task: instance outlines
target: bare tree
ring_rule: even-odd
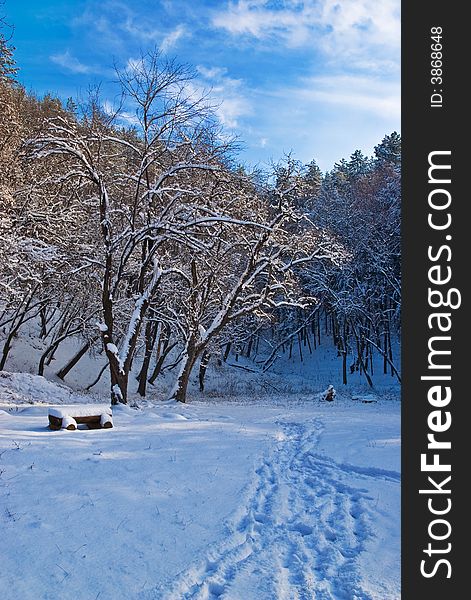
[[[303,215],[294,210],[289,201],[295,189],[291,182],[282,182],[267,195],[245,185],[246,193],[240,196],[244,187],[239,180],[239,209],[243,211],[248,221],[235,223],[223,222],[206,253],[189,258],[184,278],[187,290],[185,298],[180,303],[180,327],[184,332],[185,343],[179,371],[172,395],[177,400],[185,402],[190,374],[199,356],[204,355],[209,345],[230,323],[234,323],[249,315],[256,315],[260,319],[268,319],[272,310],[285,306],[307,308],[316,299],[304,296],[297,282],[296,272],[303,265],[316,260],[334,260],[342,257],[342,248],[329,237],[309,224],[302,225]]]
[[[40,134],[29,142],[30,155],[37,159],[50,160],[58,156],[67,159],[68,168],[62,179],[74,184],[82,203],[95,223],[95,236],[101,240],[101,250],[82,254],[82,267],[96,273],[101,279],[102,320],[100,330],[110,369],[112,403],[126,402],[129,374],[144,318],[165,277],[181,272],[172,259],[176,247],[183,246],[199,250],[205,246],[200,237],[201,229],[214,227],[227,217],[214,210],[207,200],[215,195],[206,191],[221,185],[227,142],[219,143],[213,123],[208,120],[208,108],[203,97],[194,97],[193,90],[188,87],[190,73],[171,62],[162,62],[157,54],[149,54],[119,76],[123,91],[122,105],[114,114],[108,116],[94,101],[82,122],[60,116],[50,120],[46,134]],[[120,126],[133,107],[134,130],[123,130]]]

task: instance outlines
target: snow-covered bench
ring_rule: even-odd
[[[73,430],[77,429],[78,424],[86,424],[90,429],[103,428],[112,428],[113,424],[111,407],[108,405],[96,404],[80,405],[75,405],[50,407],[48,411],[49,427],[52,430],[58,430],[63,429]]]

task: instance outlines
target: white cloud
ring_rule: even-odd
[[[281,4],[275,0],[237,0],[227,4],[226,8],[215,13],[212,20],[214,26],[225,30],[234,36],[246,36],[261,40],[275,41],[291,48],[309,46],[317,48],[331,58],[359,67],[365,66],[367,60],[376,68],[387,66],[398,68],[400,41],[400,0],[286,0]]]
[[[210,80],[220,78],[227,73],[227,69],[223,67],[212,67],[208,68],[199,64],[196,68],[198,73],[203,76],[204,79]]]
[[[387,119],[400,117],[400,85],[393,81],[386,81],[373,77],[346,75],[337,76],[318,76],[304,80],[301,87],[283,91],[284,96],[294,95],[302,103],[321,103],[325,105],[337,105],[356,111],[373,113],[377,116]]]
[[[180,24],[172,31],[165,36],[162,41],[160,45],[160,50],[165,53],[175,46],[179,40],[187,34],[187,30],[184,26]]]
[[[146,42],[156,42],[161,38],[161,34],[160,30],[153,28],[148,27],[136,22],[135,14],[130,13],[123,22],[117,24],[118,27],[133,37],[134,37]]]
[[[124,110],[121,106],[117,106],[107,99],[105,99],[102,104],[102,107],[106,115],[112,117],[116,117],[118,121],[125,125],[130,126],[139,126],[140,124],[139,119],[135,113]]]
[[[93,70],[88,66],[80,62],[77,58],[70,54],[69,49],[64,52],[59,54],[51,55],[50,60],[73,73],[80,74],[90,73]]]
[[[255,89],[244,88],[244,94],[256,107],[256,125],[250,115],[246,122],[254,126],[253,133],[243,132],[255,155],[278,154],[293,147],[308,160],[314,156],[328,167],[331,160],[336,160],[359,147],[364,151],[379,141],[384,133],[398,128],[400,116],[400,1],[396,0],[233,0],[220,5],[213,15],[212,25],[233,37],[238,44],[258,42],[262,48],[283,48],[302,50],[302,55],[310,59],[303,70],[312,74],[303,78],[289,77],[289,83]]]
[[[127,37],[136,40],[145,45],[158,46],[162,52],[167,52],[176,45],[181,38],[191,34],[183,24],[177,25],[173,30],[167,31],[161,26],[162,20],[159,12],[142,14],[137,6],[132,6],[132,3],[125,3],[118,0],[104,0],[100,3],[101,15],[90,8],[72,21],[73,25],[93,29],[100,34],[100,43],[123,47],[128,41]]]
[[[294,149],[296,157],[307,163],[314,157],[323,170],[330,169],[336,160],[348,156],[357,148],[369,155],[385,134],[398,129],[400,108],[399,85],[391,81],[385,81],[373,76],[342,76],[338,75],[306,78],[270,91],[260,89],[251,91],[250,96],[257,105],[257,118],[252,135],[245,134],[251,157],[267,160]],[[262,138],[267,138],[266,146],[261,144]]]
[[[132,58],[132,57],[127,60],[126,64],[125,69],[129,71],[137,71],[141,70],[144,66],[143,58],[142,57],[138,58]]]
[[[136,114],[131,112],[125,111],[120,111],[119,115],[119,119],[125,122],[127,125],[132,126],[138,126],[142,124]]]
[[[288,9],[269,8],[270,2],[251,0],[239,0],[235,3],[229,3],[227,9],[216,13],[213,18],[213,26],[225,29],[233,35],[244,34],[260,39],[268,38],[279,34],[294,46],[304,37],[303,31],[305,27],[303,16],[295,11]]]
[[[321,24],[329,31],[320,38],[321,48],[329,54],[337,57],[348,54],[356,60],[377,61],[382,59],[399,61],[400,37],[400,2],[396,0],[343,0],[339,2],[332,0],[324,0],[321,18]]]
[[[236,129],[239,125],[239,119],[243,116],[245,116],[251,113],[251,107],[249,102],[243,97],[232,93],[231,97],[226,95],[222,96],[221,103],[216,108],[216,113],[222,125],[231,129]]]
[[[112,116],[113,115],[117,112],[115,107],[114,107],[113,103],[108,100],[106,100],[102,103],[102,107],[104,111],[108,116]]]
[[[222,125],[228,128],[233,129],[238,127],[240,118],[252,114],[252,106],[244,92],[244,82],[240,79],[231,78],[227,74],[228,70],[224,67],[206,67],[202,65],[197,65],[197,72],[202,76],[202,86],[211,85],[211,98],[216,104],[215,111],[218,118]]]

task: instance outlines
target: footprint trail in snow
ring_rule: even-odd
[[[240,600],[250,598],[261,600],[376,600],[364,589],[357,560],[374,534],[371,524],[374,520],[374,500],[364,487],[352,487],[352,476],[359,482],[377,478],[399,483],[399,473],[377,469],[365,469],[346,464],[340,464],[316,451],[323,424],[319,418],[307,423],[279,422],[282,433],[278,442],[264,458],[256,469],[246,497],[247,501],[228,524],[226,539],[209,550],[207,556],[179,575],[171,590],[157,592],[156,597],[175,600]]]

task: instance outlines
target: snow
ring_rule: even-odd
[[[118,349],[116,345],[112,343],[107,343],[106,346],[107,350],[112,354],[113,354],[118,357],[119,357],[119,353]]]
[[[111,415],[110,414],[102,413],[100,417],[100,424],[103,428],[105,424],[110,423],[112,426],[113,424],[113,420]]]
[[[72,416],[79,417],[99,415],[111,415],[112,414],[110,406],[105,404],[76,404],[72,405],[55,407],[49,407],[48,413],[58,418],[63,418],[67,416]]]
[[[9,403],[22,403],[27,402],[31,404],[36,403],[57,403],[72,402],[74,395],[72,390],[66,386],[53,383],[41,376],[33,375],[26,373],[11,373],[4,371],[0,371],[0,401],[5,401]]]
[[[121,372],[124,372],[124,367],[132,347],[132,340],[139,330],[143,316],[144,307],[151,297],[155,290],[157,285],[161,278],[163,273],[156,259],[153,263],[153,271],[151,280],[142,294],[136,298],[134,309],[128,324],[127,330],[122,343],[120,354],[117,348],[109,351],[117,356],[118,361]],[[107,344],[108,347],[113,344]]]
[[[336,395],[336,391],[333,385],[329,385],[322,395],[322,399],[328,401],[332,401],[335,399]]]
[[[69,416],[64,416],[62,422],[62,428],[66,429],[70,426],[73,425],[74,428],[77,429],[77,423],[74,418],[73,418]]]
[[[280,397],[260,404],[242,396],[230,403],[215,400],[184,405],[173,402],[146,403],[145,408],[114,407],[115,429],[84,430],[73,436],[64,431],[52,432],[47,429],[47,405],[30,405],[30,398],[43,398],[47,386],[50,404],[65,396],[63,388],[38,377],[11,374],[0,378],[0,490],[2,509],[0,597],[16,600],[96,598],[106,600],[117,598],[179,600],[203,598],[275,600],[313,598],[336,600],[394,600],[400,598],[400,403],[389,396],[372,392],[378,402],[363,404],[338,391],[334,402],[326,403],[312,397]],[[90,398],[75,394],[70,402],[86,403]]]
[[[114,384],[112,387],[112,392],[116,398],[122,398],[122,393],[120,389],[118,384]]]

